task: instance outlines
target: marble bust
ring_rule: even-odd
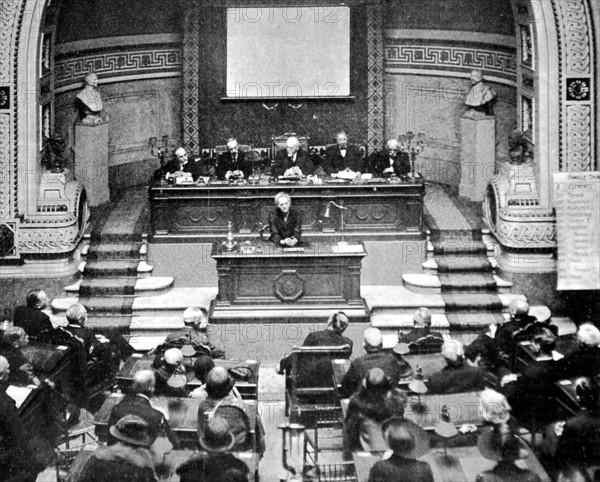
[[[90,72],[84,78],[85,84],[84,88],[77,94],[78,104],[80,111],[80,115],[81,123],[94,125],[106,121],[107,117],[103,109],[103,105],[101,96],[97,89],[98,79],[97,74]]]
[[[465,100],[465,104],[467,107],[467,111],[481,112],[486,115],[493,115],[493,104],[496,97],[496,92],[483,81],[483,74],[481,70],[472,70],[470,75],[471,81],[471,86]]]

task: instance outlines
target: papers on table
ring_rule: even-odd
[[[15,402],[17,408],[19,408],[27,398],[31,392],[35,388],[27,386],[26,387],[20,386],[9,385],[6,390],[6,394],[12,398]]]

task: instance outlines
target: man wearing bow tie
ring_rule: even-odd
[[[277,152],[271,174],[273,177],[284,176],[305,176],[313,174],[314,170],[314,166],[307,152],[301,148],[299,140],[295,137],[289,137],[286,142],[286,148]]]
[[[390,139],[386,144],[386,148],[374,154],[370,157],[370,171],[374,174],[381,177],[388,177],[394,174],[399,177],[408,175],[411,169],[409,156],[406,152],[401,152],[398,140],[394,139]]]
[[[227,143],[227,151],[221,154],[218,159],[216,170],[216,174],[218,178],[228,180],[232,177],[240,179],[249,177],[252,173],[252,169],[250,163],[248,163],[245,157],[245,153],[239,150],[239,146],[237,140],[234,138],[230,138]]]
[[[348,143],[348,136],[345,130],[341,130],[336,133],[336,144],[328,145],[325,151],[325,166],[327,174],[336,173],[345,170],[350,170],[359,173],[364,169],[362,165],[363,161],[362,154],[358,146]]]

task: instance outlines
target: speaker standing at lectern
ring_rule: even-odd
[[[291,207],[291,199],[288,194],[281,192],[275,196],[275,203],[277,207],[269,217],[269,226],[271,234],[269,240],[284,248],[296,246],[301,241],[301,228],[302,222],[300,213]]]

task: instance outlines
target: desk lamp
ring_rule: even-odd
[[[326,204],[324,213],[323,214],[323,218],[330,218],[331,214],[330,212],[331,206],[333,206],[341,211],[341,230],[342,240],[337,242],[338,246],[349,244],[344,241],[344,211],[348,209],[348,208],[338,204],[332,200]]]

